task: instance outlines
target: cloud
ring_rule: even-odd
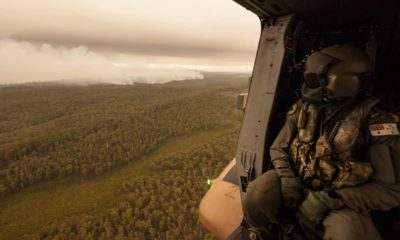
[[[231,0],[155,0],[151,1],[127,0],[43,0],[39,1],[25,0],[16,0],[10,1],[0,0],[0,7],[2,14],[0,24],[0,30],[12,33],[13,39],[24,40],[34,43],[49,43],[55,46],[73,47],[79,45],[84,45],[97,52],[118,53],[151,56],[162,56],[194,58],[206,58],[216,61],[231,61],[251,63],[254,59],[259,37],[260,27],[258,18]]]
[[[199,71],[191,69],[180,68],[179,66],[171,67],[156,67],[142,60],[133,60],[120,55],[116,60],[96,52],[90,50],[84,46],[80,46],[71,48],[61,47],[57,47],[47,44],[36,45],[30,42],[13,40],[8,34],[0,34],[0,84],[8,84],[32,82],[40,82],[62,80],[67,80],[71,83],[78,83],[82,84],[95,83],[130,84],[136,82],[161,83],[173,80],[196,79],[203,78]]]

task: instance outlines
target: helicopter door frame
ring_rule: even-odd
[[[236,154],[236,164],[238,177],[242,198],[249,182],[253,180],[264,171],[266,162],[265,159],[270,157],[266,154],[265,147],[267,143],[268,130],[271,120],[271,114],[273,111],[275,99],[279,82],[283,71],[282,67],[285,59],[290,59],[286,56],[293,53],[288,53],[286,45],[287,36],[291,33],[291,26],[294,19],[294,15],[288,15],[274,19],[268,19],[262,20],[262,28],[255,64],[252,75],[252,80],[249,87],[249,93],[247,101],[247,105],[242,124]]]

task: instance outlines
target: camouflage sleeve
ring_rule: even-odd
[[[286,120],[284,125],[276,138],[271,146],[270,151],[271,160],[275,168],[275,169],[290,168],[288,151],[291,143],[296,135],[297,131],[297,118],[300,108],[301,110],[300,102],[296,102],[290,109],[287,114]]]
[[[360,211],[376,210],[385,211],[400,206],[400,142],[399,125],[395,117],[386,113],[376,112],[369,116],[364,136],[365,140],[368,145],[368,157],[374,169],[373,179],[367,183],[354,187],[345,188],[337,191],[345,205],[353,209]]]

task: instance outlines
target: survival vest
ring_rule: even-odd
[[[318,189],[338,189],[347,186],[354,186],[369,180],[373,172],[372,165],[368,162],[360,162],[359,160],[352,158],[352,151],[357,143],[363,121],[367,118],[370,111],[380,100],[370,97],[365,99],[359,104],[343,119],[337,121],[329,132],[319,133],[320,125],[319,118],[320,110],[317,106],[308,103],[298,102],[297,129],[297,135],[290,146],[289,155],[292,163],[301,177],[306,186]],[[321,136],[316,136],[318,132]]]

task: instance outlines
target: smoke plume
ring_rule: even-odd
[[[11,84],[33,82],[42,82],[66,80],[70,83],[84,84],[99,83],[124,84],[132,84],[136,82],[155,83],[164,83],[172,80],[201,79],[203,77],[199,71],[195,70],[176,67],[157,67],[145,62],[132,61],[128,58],[122,58],[114,59],[93,51],[84,46],[71,47],[71,48],[55,46],[44,44],[37,45],[27,41],[18,41],[4,34],[0,36],[0,84]]]

